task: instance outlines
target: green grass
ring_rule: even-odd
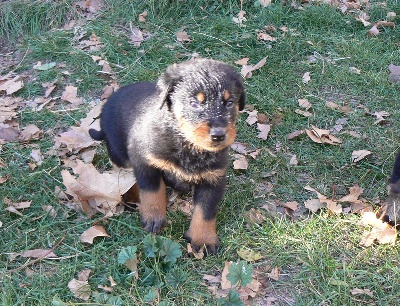
[[[159,258],[146,257],[142,246],[147,236],[141,228],[138,213],[127,213],[104,220],[99,214],[91,221],[60,203],[54,192],[55,186],[62,187],[61,160],[55,156],[46,156],[42,165],[33,170],[28,167],[32,147],[39,147],[42,153],[53,147],[55,135],[75,125],[88,112],[87,104],[77,111],[36,111],[22,107],[18,117],[21,128],[32,122],[45,131],[42,139],[28,143],[6,143],[0,147],[0,157],[5,164],[0,173],[10,178],[0,186],[1,223],[0,232],[0,305],[87,305],[74,297],[66,285],[84,268],[93,270],[88,282],[93,290],[101,292],[97,285],[109,285],[108,277],[112,276],[118,284],[109,296],[115,298],[113,304],[129,305],[156,304],[161,301],[166,305],[216,305],[218,301],[203,284],[202,275],[221,273],[225,261],[239,261],[237,251],[243,246],[261,253],[265,258],[253,264],[254,268],[280,267],[281,279],[272,282],[265,274],[261,281],[266,285],[259,292],[259,304],[269,295],[278,298],[274,305],[356,305],[362,303],[378,305],[397,305],[400,297],[399,245],[376,245],[366,248],[359,245],[364,230],[357,215],[331,216],[324,210],[297,221],[265,214],[266,222],[252,224],[246,216],[247,211],[278,200],[303,202],[315,196],[303,188],[308,184],[329,197],[335,184],[337,198],[347,194],[350,187],[358,183],[364,190],[363,197],[371,202],[385,199],[394,155],[399,146],[400,115],[398,86],[388,82],[389,64],[400,65],[399,28],[384,28],[378,37],[368,37],[366,28],[351,15],[325,5],[311,4],[298,11],[277,1],[267,8],[256,7],[252,1],[243,2],[247,20],[242,27],[231,22],[240,10],[240,1],[155,1],[105,1],[105,7],[80,27],[86,39],[94,32],[105,46],[95,52],[79,49],[72,30],[62,30],[63,25],[74,18],[84,18],[71,1],[33,1],[34,5],[12,1],[0,4],[0,36],[17,46],[21,58],[18,67],[1,67],[2,75],[13,69],[26,76],[24,88],[16,94],[27,100],[43,95],[42,83],[57,78],[60,85],[53,95],[60,95],[65,84],[77,85],[79,95],[90,101],[98,98],[108,81],[98,75],[99,67],[90,57],[97,54],[108,61],[121,85],[141,80],[156,80],[168,65],[188,59],[194,53],[231,63],[248,56],[252,65],[267,56],[267,64],[245,81],[247,102],[270,118],[281,117],[281,122],[273,126],[268,141],[258,140],[256,128],[245,124],[246,114],[239,117],[237,140],[262,151],[256,160],[250,159],[249,170],[242,172],[229,168],[229,185],[218,215],[218,230],[221,240],[220,254],[201,260],[194,259],[187,254],[183,235],[191,220],[180,212],[168,212],[170,222],[161,235],[179,243],[183,252],[173,269],[181,280],[175,287]],[[336,146],[314,144],[306,135],[289,141],[286,134],[315,125],[329,130],[341,118],[347,118],[343,131],[357,131],[363,137],[355,138],[347,134],[338,134],[344,143]],[[9,254],[37,248],[50,248],[65,237],[55,251],[60,260],[42,260],[29,266],[33,273],[22,269],[12,273],[6,272],[20,267],[28,260],[20,257],[11,260]],[[122,248],[134,245],[139,249],[139,281],[133,281],[128,269],[118,263],[117,258]],[[82,244],[78,237],[96,221],[104,225],[111,238],[96,239],[93,245]],[[372,5],[366,9],[373,21],[384,19],[388,11],[400,12],[400,2],[391,0],[385,7],[372,0]],[[138,49],[132,46],[128,38],[130,22],[151,34]],[[5,200],[32,201],[31,207],[24,210],[22,217],[5,211]],[[307,98],[312,104],[313,117],[306,118],[294,113],[299,98]],[[278,28],[271,35],[278,39],[274,42],[257,41],[256,33],[271,24]],[[371,112],[386,111],[390,113],[386,125],[374,125],[375,117],[365,116],[365,107]],[[97,148],[95,164],[101,170],[109,167],[105,147]],[[372,150],[372,156],[354,165],[350,158],[353,150]],[[31,70],[38,61],[58,63],[55,69],[47,71]],[[184,29],[193,39],[189,44],[176,43],[175,33]],[[353,112],[345,114],[325,106],[326,101],[349,106]],[[353,288],[370,289],[374,297],[350,294]],[[53,205],[58,213],[54,219],[43,211],[42,205]],[[137,17],[144,10],[149,11],[146,23],[138,24]],[[90,305],[107,305],[99,297],[91,296]],[[297,154],[298,166],[288,166],[291,154]],[[151,302],[146,302],[156,287],[160,295]],[[311,81],[303,85],[301,77],[310,71]],[[314,63],[307,62],[309,54],[320,58]],[[360,74],[349,73],[349,66],[362,70]],[[278,30],[282,25],[294,30],[288,33]],[[274,186],[269,192],[264,188],[267,181]],[[274,171],[275,175],[265,178],[264,173]]]

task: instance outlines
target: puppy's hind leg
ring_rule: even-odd
[[[164,225],[166,220],[166,210],[167,204],[166,187],[160,171],[151,167],[144,165],[140,165],[140,167],[135,167],[135,174],[139,190],[139,194],[140,202],[139,209],[141,216],[141,222],[144,229],[145,230],[150,233],[158,233]]]
[[[384,221],[393,223],[396,225],[400,225],[400,150],[397,154],[393,168],[392,174],[389,183],[389,196],[387,200],[383,204],[381,208],[378,213],[378,216]]]

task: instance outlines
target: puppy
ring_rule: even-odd
[[[378,215],[383,221],[392,223],[397,227],[400,223],[400,150],[397,154],[394,164],[392,173],[391,177],[389,181],[389,196],[387,200],[383,204],[381,208],[378,213]]]
[[[139,82],[121,88],[109,98],[103,107],[100,118],[101,131],[90,129],[89,134],[94,140],[105,140],[110,158],[117,166],[133,168],[139,189],[141,222],[146,232],[157,233],[165,223],[167,199],[166,185],[183,192],[193,190],[194,211],[189,228],[185,236],[197,250],[205,245],[209,254],[215,253],[219,243],[216,231],[216,216],[218,203],[222,200],[225,188],[229,146],[233,143],[236,135],[236,124],[238,112],[244,108],[245,96],[242,78],[229,66],[223,62],[207,59],[199,59],[169,66],[164,74],[155,82]]]

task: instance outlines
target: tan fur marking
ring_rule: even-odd
[[[160,219],[165,218],[166,214],[167,199],[166,192],[166,187],[164,182],[161,178],[160,184],[160,188],[156,191],[147,191],[139,190],[139,195],[141,203],[139,207],[140,213],[143,219],[146,220]]]
[[[204,180],[213,184],[218,182],[220,179],[226,175],[225,169],[219,169],[206,171],[198,173],[188,173],[184,171],[171,162],[163,159],[158,158],[152,155],[148,155],[147,159],[150,165],[154,167],[174,174],[178,179],[192,183],[197,183]]]
[[[214,245],[214,246],[219,244],[219,240],[216,231],[216,219],[210,220],[204,220],[203,214],[201,206],[195,206],[190,225],[187,234],[191,239],[191,243],[197,246],[210,245]]]
[[[194,145],[197,150],[202,151],[206,150],[207,151],[216,152],[224,149],[229,146],[233,143],[236,136],[236,128],[234,124],[230,123],[227,127],[227,135],[226,140],[222,142],[217,144],[213,143],[210,136],[210,130],[209,126],[205,123],[195,125],[189,122],[182,118],[178,118],[180,125],[180,129],[183,133],[186,139]]]
[[[203,103],[205,100],[205,94],[203,92],[199,92],[196,96],[198,101],[201,103]]]
[[[227,101],[230,97],[230,92],[227,90],[225,90],[224,93],[224,100]]]

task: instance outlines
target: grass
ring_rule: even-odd
[[[221,273],[225,261],[239,261],[237,251],[242,247],[261,252],[264,258],[252,264],[255,269],[280,267],[281,276],[278,282],[262,275],[263,286],[253,304],[263,305],[267,296],[278,298],[274,305],[356,305],[362,303],[377,305],[397,305],[400,297],[399,245],[374,245],[367,248],[359,245],[364,228],[360,227],[358,215],[333,216],[324,210],[296,221],[263,212],[267,220],[259,224],[252,223],[246,215],[249,210],[277,200],[303,202],[313,197],[303,186],[310,185],[329,197],[335,184],[337,198],[348,193],[348,187],[358,184],[364,189],[363,197],[372,203],[377,200],[383,201],[387,195],[386,187],[395,153],[399,146],[400,115],[398,86],[388,82],[388,64],[399,64],[399,28],[385,28],[378,37],[368,37],[366,28],[351,15],[329,6],[313,3],[299,10],[276,1],[266,8],[254,5],[253,1],[243,2],[247,20],[242,27],[231,21],[240,9],[240,1],[131,1],[110,1],[90,19],[78,27],[86,39],[94,32],[105,46],[95,52],[79,49],[73,30],[62,30],[63,25],[73,19],[86,20],[71,1],[34,1],[34,5],[11,1],[0,4],[0,36],[15,46],[20,57],[17,65],[1,68],[1,76],[12,70],[26,76],[25,87],[16,94],[27,100],[43,95],[42,83],[58,79],[58,96],[66,83],[78,86],[80,95],[90,101],[98,98],[107,81],[97,74],[99,67],[89,56],[96,55],[108,60],[121,85],[140,80],[155,80],[169,64],[188,59],[195,53],[233,64],[237,60],[248,56],[252,64],[267,56],[267,64],[246,80],[247,102],[271,118],[281,118],[273,127],[267,142],[256,138],[257,130],[245,123],[246,114],[240,116],[238,126],[238,140],[261,152],[258,158],[250,161],[249,170],[241,172],[229,168],[229,185],[218,216],[218,231],[222,242],[220,254],[201,260],[194,259],[187,254],[183,237],[190,220],[180,212],[168,212],[170,222],[161,235],[181,244],[183,253],[174,266],[175,276],[162,266],[160,257],[147,257],[143,247],[147,235],[141,230],[138,213],[126,213],[102,221],[98,214],[92,221],[60,204],[53,190],[57,186],[62,188],[61,161],[57,156],[46,156],[43,163],[33,171],[28,168],[32,148],[40,148],[43,153],[53,147],[55,135],[75,125],[87,113],[88,105],[77,111],[35,111],[27,107],[21,108],[18,118],[21,128],[32,122],[45,131],[42,139],[28,143],[6,143],[1,146],[0,157],[5,165],[0,172],[10,178],[1,185],[0,270],[0,305],[83,305],[82,301],[74,297],[66,285],[84,268],[93,270],[88,282],[93,290],[101,292],[97,285],[109,285],[108,277],[112,276],[118,284],[108,296],[94,294],[89,302],[98,305],[114,304],[213,305],[221,302],[203,285],[202,274]],[[288,140],[286,134],[314,125],[329,129],[341,118],[347,118],[342,130],[359,132],[361,139],[340,133],[343,144],[336,146],[314,144],[306,137]],[[12,260],[9,254],[37,248],[50,248],[64,238],[55,251],[60,260],[42,260],[12,273],[6,271],[20,268],[27,260],[20,257]],[[139,280],[133,281],[128,269],[118,263],[118,254],[124,247],[137,245],[139,260]],[[93,245],[84,245],[78,238],[94,222],[101,222],[111,237],[97,240]],[[371,0],[371,5],[365,9],[373,21],[384,19],[388,11],[400,12],[400,2],[391,0],[385,7]],[[129,44],[129,21],[151,34],[138,49]],[[270,34],[278,39],[274,42],[264,42],[256,39],[256,33],[271,24],[278,28],[285,26],[292,30],[286,33],[278,29]],[[5,200],[33,202],[20,216],[5,211]],[[307,98],[313,105],[314,116],[306,118],[295,113],[298,98]],[[386,124],[376,126],[374,117],[365,115],[366,107],[371,112],[387,110],[390,114]],[[351,163],[351,152],[358,149],[372,150],[373,156],[356,164]],[[98,147],[95,164],[101,169],[108,167],[105,147]],[[45,71],[31,70],[36,61],[57,63],[56,69]],[[353,112],[346,114],[327,108],[326,101],[349,106]],[[193,39],[189,44],[176,43],[175,33],[184,29]],[[43,211],[42,205],[53,205],[58,213],[55,219]],[[350,294],[353,288],[370,289],[374,296]],[[146,23],[138,24],[137,17],[144,10],[149,11]],[[304,85],[301,79],[304,72],[310,72],[311,81]],[[295,153],[300,164],[291,167],[288,160]],[[360,74],[349,73],[349,66],[362,70]],[[311,54],[317,57],[316,63],[306,61]],[[265,179],[265,172],[277,172]],[[266,190],[266,183],[272,184],[272,190]],[[152,296],[157,288],[159,295]]]

